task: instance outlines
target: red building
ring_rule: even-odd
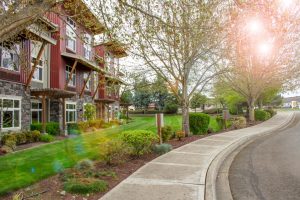
[[[95,45],[94,36],[105,33],[105,28],[81,0],[66,0],[64,4],[57,7],[57,13],[47,13],[43,20],[46,25],[46,30],[41,33],[36,33],[36,38],[25,38],[21,43],[22,49],[29,53],[30,59],[31,63],[25,63],[30,66],[25,72],[21,66],[19,71],[7,69],[4,69],[7,64],[1,60],[0,66],[0,85],[4,80],[6,86],[7,79],[16,82],[20,85],[17,90],[19,94],[15,95],[16,99],[20,99],[20,103],[25,102],[17,117],[12,114],[11,118],[18,118],[20,124],[16,129],[27,128],[30,123],[51,121],[60,122],[62,130],[66,130],[67,123],[73,123],[84,120],[84,105],[88,103],[97,105],[97,116],[107,120],[114,118],[114,114],[119,108],[119,87],[122,82],[118,77],[123,74],[119,72],[119,59],[127,55],[123,47],[119,43],[113,42],[109,42]],[[4,96],[8,96],[10,92],[0,90],[0,100],[4,101]],[[10,58],[10,62],[14,61],[14,54],[9,52],[5,54],[0,54],[2,59],[7,54]],[[6,113],[2,111],[0,116],[4,116]],[[1,126],[0,131],[5,129]],[[13,69],[14,66],[8,66]],[[27,119],[29,115],[31,119]],[[10,123],[14,123],[13,119]]]

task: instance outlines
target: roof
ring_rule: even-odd
[[[283,99],[283,103],[288,103],[294,101],[300,102],[300,96],[297,96],[293,97],[288,97]]]
[[[77,54],[70,53],[64,52],[61,53],[62,56],[76,60],[83,65],[93,70],[99,72],[104,70],[101,70],[99,66],[98,66],[94,63],[85,58],[84,57]]]
[[[73,19],[82,25],[94,34],[100,34],[104,32],[105,31],[105,27],[102,25],[98,19],[92,12],[85,3],[81,0],[65,0],[63,4],[64,9],[68,12],[68,14],[72,16],[72,20]]]
[[[125,45],[117,41],[110,41],[108,42],[107,42],[96,45],[94,46],[98,46],[102,45],[106,47],[108,51],[115,55],[115,57],[120,58],[128,56],[127,52],[126,54],[126,49]]]
[[[127,85],[124,81],[117,77],[106,74],[105,73],[105,78],[106,78],[108,82],[116,83],[120,83],[126,85]]]
[[[61,98],[70,98],[77,95],[75,94],[77,93],[73,92],[60,89],[52,88],[41,88],[39,89],[31,89],[31,95],[34,96],[47,96],[47,97],[56,99]]]

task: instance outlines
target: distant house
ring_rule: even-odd
[[[286,108],[300,108],[300,96],[295,96],[297,97],[288,97],[283,99],[283,107]]]

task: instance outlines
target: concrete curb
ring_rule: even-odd
[[[274,131],[288,127],[293,121],[295,118],[295,113],[293,112],[287,117],[285,121],[269,130],[262,132],[243,137],[239,139],[230,145],[228,146],[217,154],[210,164],[210,165],[207,170],[206,177],[204,197],[203,199],[208,200],[217,200],[216,181],[220,167],[230,156],[230,155],[243,145],[249,144],[259,138],[263,136],[271,135]],[[222,200],[232,200],[232,196],[230,191],[229,184],[226,189],[226,197],[222,195]],[[227,166],[228,164],[230,165],[233,160],[235,156],[234,154],[233,158],[230,158],[231,161],[228,161]]]
[[[201,139],[185,145],[159,157],[146,164],[135,172],[105,195],[100,199],[107,200],[120,200],[118,199],[135,200],[139,199],[148,200],[202,200],[216,200],[216,187],[215,183],[219,168],[227,156],[239,147],[252,140],[260,136],[269,134],[284,127],[292,121],[295,113],[279,112],[276,116],[269,120],[258,125],[246,128],[218,134]]]

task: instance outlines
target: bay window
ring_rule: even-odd
[[[21,99],[17,98],[1,98],[0,96],[0,103],[1,125],[1,129],[19,129],[21,126]]]
[[[20,49],[20,45],[17,45],[17,44],[13,46],[9,48],[10,47],[4,47],[2,44],[0,47],[0,67],[9,70],[19,72],[19,61]]]

